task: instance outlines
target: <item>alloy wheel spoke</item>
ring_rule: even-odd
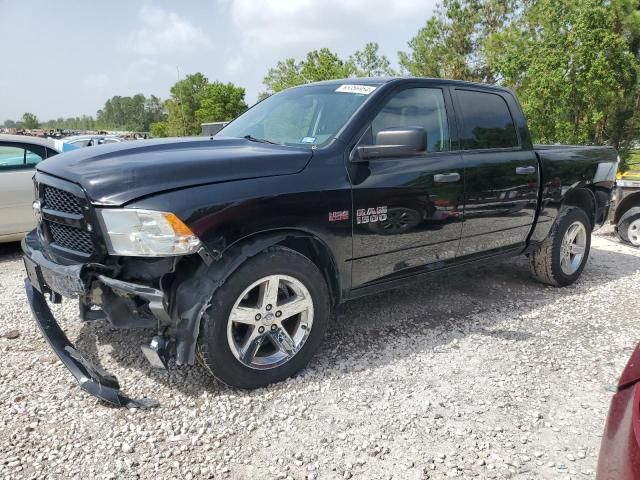
[[[573,245],[572,243],[570,250],[571,254],[578,255],[584,254],[585,250],[585,247],[575,243]]]
[[[271,305],[274,307],[277,305],[278,293],[280,281],[280,277],[274,275],[274,276],[268,278],[268,280],[261,286],[260,291],[261,298],[260,299],[260,308],[264,309],[267,305]]]
[[[264,337],[260,335],[253,335],[253,331],[252,334],[248,338],[245,344],[241,349],[239,353],[242,361],[249,364],[253,361],[259,349],[263,342]]]
[[[256,319],[256,315],[260,314],[260,310],[252,308],[238,306],[231,311],[230,318],[232,322],[251,325],[255,325]]]
[[[269,334],[271,340],[275,347],[290,357],[296,353],[296,348],[295,343],[287,331],[280,325],[276,330],[270,331]]]
[[[296,297],[295,299],[279,306],[278,305],[278,309],[282,314],[279,320],[281,321],[296,315],[304,312],[311,307],[311,302],[309,299],[302,297]]]

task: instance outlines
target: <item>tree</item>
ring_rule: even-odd
[[[201,131],[201,123],[213,121],[227,121],[234,118],[246,110],[247,106],[244,100],[245,90],[230,83],[224,84],[220,82],[209,83],[208,79],[200,72],[191,75],[187,75],[185,79],[178,82],[171,88],[171,98],[166,101],[164,105],[167,113],[166,126],[160,122],[155,126],[157,136],[171,136],[198,135]]]
[[[493,83],[496,79],[488,67],[485,56],[485,43],[488,38],[508,25],[516,9],[516,0],[444,0],[437,7],[435,15],[427,20],[426,24],[408,44],[410,52],[399,52],[399,62],[402,68],[412,75],[486,82]]]
[[[390,63],[387,57],[378,53],[379,47],[378,43],[367,43],[362,51],[357,51],[350,57],[349,61],[353,66],[355,75],[359,77],[395,76],[396,72],[391,68]]]
[[[36,115],[32,113],[27,112],[23,114],[22,118],[23,128],[28,129],[35,129],[39,128],[40,124],[38,119]]]
[[[168,125],[167,121],[161,121],[150,124],[150,130],[149,130],[152,137],[156,138],[167,137],[168,135]]]
[[[246,111],[247,105],[244,100],[245,94],[245,89],[234,85],[233,83],[224,84],[217,81],[208,85],[202,93],[200,102],[200,106],[196,112],[196,119],[201,123],[223,121],[230,121]]]
[[[502,32],[495,33],[487,42],[487,61],[504,83],[517,91],[535,141],[548,143],[610,143],[619,148],[625,149],[637,135],[638,117],[638,48],[640,44],[637,2],[598,0],[538,0],[524,12],[522,16]]]
[[[171,98],[165,102],[165,107],[168,115],[167,122],[167,132],[169,136],[174,136],[197,135],[201,132],[200,124],[196,117],[196,112],[200,107],[200,103],[202,95],[208,84],[208,79],[200,72],[194,74],[188,75],[184,79],[177,82],[170,88]]]
[[[267,87],[267,95],[295,86],[312,82],[340,78],[346,78],[355,74],[355,68],[352,62],[348,60],[345,61],[339,58],[338,55],[326,48],[321,49],[308,52],[305,59],[299,62],[292,58],[281,61],[275,67],[270,69],[263,80],[263,84]]]

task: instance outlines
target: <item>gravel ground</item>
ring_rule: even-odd
[[[620,244],[607,232],[593,238],[591,259],[578,284],[559,290],[531,281],[525,259],[515,259],[440,280],[355,301],[340,307],[337,321],[311,365],[297,378],[254,392],[234,391],[215,382],[198,366],[160,372],[150,369],[138,348],[150,332],[118,331],[101,322],[83,325],[76,321],[76,304],[68,301],[54,310],[75,346],[119,377],[124,392],[134,397],[150,396],[161,401],[161,408],[145,411],[110,408],[83,393],[46,344],[32,320],[23,291],[23,273],[16,245],[0,247],[0,439],[0,478],[208,478],[433,479],[450,477],[471,478],[592,478],[608,405],[615,383],[640,336],[637,313],[640,309],[640,251]]]

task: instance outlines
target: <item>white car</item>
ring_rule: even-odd
[[[114,135],[77,135],[73,136],[70,136],[62,139],[63,142],[67,144],[73,145],[77,147],[85,147],[105,144],[122,142],[124,138]]]
[[[41,161],[69,149],[75,149],[76,147],[65,146],[61,141],[20,135],[8,135],[0,134],[0,243],[20,240],[26,233],[35,227],[36,221],[32,209],[32,203],[34,199],[34,189],[32,179],[37,164]]]

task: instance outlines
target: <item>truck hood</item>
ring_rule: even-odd
[[[83,187],[94,204],[119,206],[141,197],[165,191],[200,185],[229,181],[297,173],[303,169],[312,157],[312,150],[257,142],[246,139],[196,137],[189,138],[134,141],[84,148],[54,156],[40,163],[37,170],[73,182]]]

